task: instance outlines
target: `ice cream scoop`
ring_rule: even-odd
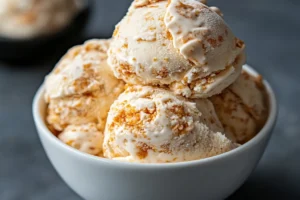
[[[133,162],[150,163],[179,162],[205,158],[227,152],[237,146],[233,143],[222,134],[223,128],[217,117],[212,104],[208,99],[199,99],[194,101],[178,96],[167,90],[148,86],[128,86],[127,88],[112,105],[109,112],[105,130],[104,147],[104,156],[111,159]]]
[[[135,84],[165,86],[171,89],[175,93],[186,97],[197,98],[205,98],[219,93],[235,81],[240,74],[243,65],[245,61],[244,49],[245,45],[242,41],[235,37],[221,16],[217,13],[215,8],[211,8],[197,0],[137,0],[132,3],[127,14],[116,27],[114,34],[114,38],[109,51],[109,62],[116,77],[123,79],[126,83]]]
[[[46,77],[45,84],[45,99],[48,104],[48,110],[47,121],[56,131],[61,131],[69,125],[79,125],[89,123],[96,123],[100,131],[102,131],[104,127],[108,110],[113,101],[114,101],[123,90],[124,82],[115,78],[107,63],[107,50],[109,46],[110,40],[90,40],[82,45],[74,47],[65,55],[50,74]]]
[[[79,150],[80,151],[93,155],[97,155],[101,154],[102,150],[103,138],[103,133],[101,132],[97,129],[97,125],[94,123],[88,123],[90,124],[74,125],[68,125],[63,132],[59,134],[58,138],[63,142],[72,147]]]
[[[258,133],[265,123],[268,117],[267,96],[263,87],[262,80],[261,76],[253,76],[244,71],[237,81],[232,84],[229,88],[225,90],[220,94],[212,97],[211,100],[213,102],[217,114],[224,127],[226,133],[229,138],[238,143],[244,143],[251,139]]]
[[[21,39],[32,38],[38,36],[42,36],[51,34],[56,32],[68,25],[81,8],[80,3],[81,0],[37,0],[0,0],[0,35],[4,37]]]

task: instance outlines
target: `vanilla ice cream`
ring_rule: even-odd
[[[109,51],[109,62],[116,77],[122,79],[128,83],[132,84],[153,85],[164,86],[168,87],[177,94],[193,98],[205,98],[219,93],[231,84],[238,78],[245,60],[244,48],[245,46],[243,42],[235,37],[224,21],[218,9],[214,7],[210,8],[196,0],[137,0],[132,3],[127,14],[117,26],[114,32],[114,38]]]
[[[212,103],[206,99],[199,99],[195,101],[189,100],[175,95],[167,90],[156,88],[149,86],[129,86],[111,106],[108,116],[105,132],[103,148],[105,157],[112,159],[133,162],[148,163],[179,162],[205,158],[226,152],[236,147],[233,143],[222,134],[223,128],[216,115]]]
[[[94,123],[88,123],[90,124],[76,125],[71,125],[66,128],[63,132],[59,134],[58,138],[63,142],[72,147],[79,150],[80,151],[93,155],[97,155],[101,154],[102,150],[103,138],[103,133],[99,131],[98,130],[97,125]]]
[[[256,135],[265,123],[268,115],[267,98],[260,76],[252,76],[241,70],[246,58],[244,43],[234,35],[222,18],[222,13],[217,7],[208,7],[205,0],[134,0],[125,16],[116,27],[112,40],[92,40],[73,48],[64,56],[45,80],[45,100],[48,105],[46,119],[49,128],[62,142],[83,152],[115,160],[139,163],[161,163],[182,162],[206,158],[227,152],[248,141]]]
[[[90,40],[80,46],[73,47],[61,60],[50,74],[46,77],[45,84],[45,99],[48,104],[48,108],[47,123],[57,131],[61,131],[69,125],[78,125],[90,123],[96,123],[100,131],[103,131],[108,111],[113,102],[123,90],[124,82],[115,78],[107,63],[107,51],[111,40]]]
[[[226,133],[229,138],[238,143],[244,143],[253,138],[259,131],[265,123],[268,115],[267,98],[265,91],[263,87],[261,76],[252,76],[244,71],[238,80],[220,94],[212,97],[211,100],[213,103],[218,116],[224,127]]]
[[[31,38],[36,36],[47,35],[56,32],[60,30],[71,22],[71,21],[81,8],[80,0],[0,0],[0,35],[5,37],[14,38]]]

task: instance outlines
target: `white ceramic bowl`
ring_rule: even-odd
[[[224,199],[230,195],[240,187],[254,169],[262,156],[271,135],[271,132],[276,120],[277,110],[276,100],[273,91],[268,83],[264,81],[269,98],[270,114],[267,122],[263,129],[252,140],[238,148],[229,152],[213,157],[205,159],[180,163],[158,164],[138,164],[115,161],[89,155],[76,150],[66,145],[57,139],[48,129],[44,120],[46,105],[43,98],[44,89],[42,85],[34,98],[33,107],[33,111],[34,119],[38,132],[40,138],[50,160],[57,171],[66,183],[83,198],[89,200],[173,200],[177,199],[202,200],[217,200]],[[244,66],[245,69],[251,73],[257,74],[250,66]]]

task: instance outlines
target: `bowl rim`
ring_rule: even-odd
[[[82,152],[71,147],[62,142],[55,136],[52,133],[47,127],[43,118],[40,111],[40,103],[43,99],[44,89],[44,84],[41,85],[34,97],[32,108],[33,116],[36,127],[37,127],[39,136],[42,134],[51,142],[58,148],[62,149],[64,151],[68,151],[69,154],[73,154],[78,157],[82,160],[86,160],[100,164],[107,164],[114,165],[117,167],[127,168],[144,169],[154,168],[158,169],[169,168],[167,169],[174,168],[191,167],[191,166],[208,164],[215,161],[225,159],[228,157],[245,152],[245,151],[254,146],[267,135],[271,134],[272,129],[276,122],[277,115],[278,109],[277,102],[274,91],[268,82],[264,78],[263,82],[268,95],[269,107],[269,114],[268,119],[266,123],[256,136],[246,143],[237,148],[232,150],[212,157],[196,160],[173,163],[136,163],[114,160],[109,159],[95,156]],[[259,75],[259,73],[247,64],[243,66],[243,69],[253,75]]]

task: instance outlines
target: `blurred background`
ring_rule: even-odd
[[[208,0],[209,5],[218,6],[223,12],[226,20],[233,30],[236,36],[244,40],[247,46],[248,63],[260,72],[271,84],[275,90],[279,103],[279,118],[267,150],[258,166],[249,179],[229,200],[246,199],[300,199],[299,183],[300,179],[300,116],[299,112],[300,92],[300,75],[299,60],[300,56],[298,48],[300,44],[300,0],[243,0]],[[80,21],[82,32],[77,35],[78,31],[69,35],[69,39],[54,44],[54,48],[43,47],[44,55],[32,54],[31,58],[26,60],[14,59],[0,61],[0,200],[51,200],[55,199],[76,200],[80,199],[74,192],[70,190],[57,174],[47,158],[38,138],[33,122],[31,111],[31,105],[34,94],[43,81],[44,77],[53,68],[55,64],[68,48],[91,38],[107,38],[111,35],[115,25],[126,12],[131,0],[95,0],[89,11],[89,15],[84,25]],[[0,56],[5,53],[5,49],[1,48],[2,44],[0,40]]]

